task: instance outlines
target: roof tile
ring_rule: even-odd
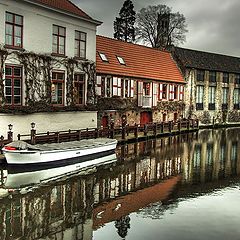
[[[62,10],[68,12],[72,14],[74,14],[87,19],[91,20],[93,19],[82,10],[75,5],[69,0],[32,0],[30,1],[34,2],[47,6],[51,8]]]
[[[140,45],[125,42],[101,36],[97,36],[97,73],[107,74],[130,77],[145,79],[168,81],[180,82],[184,82],[183,77],[178,67],[169,52],[157,50],[152,48]],[[108,57],[108,62],[103,62],[100,57],[98,53],[103,53]],[[123,58],[126,64],[127,65],[123,65],[119,63],[116,56],[119,56]]]

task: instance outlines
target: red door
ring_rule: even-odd
[[[108,127],[108,116],[103,116],[102,119],[102,123],[101,124],[103,127],[104,128]]]
[[[145,111],[147,112],[141,112],[140,119],[140,124],[144,124],[152,122],[152,113],[150,112]]]

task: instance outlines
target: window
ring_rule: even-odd
[[[12,13],[6,12],[5,33],[5,42],[6,46],[9,46],[22,48],[23,44],[23,16],[17,15]]]
[[[74,102],[75,104],[80,105],[84,104],[85,88],[85,74],[75,74],[74,77],[74,93],[73,91],[74,97]]]
[[[148,96],[150,95],[150,83],[146,82],[143,82],[143,95]]]
[[[240,109],[240,89],[236,88],[236,90],[235,88],[233,94],[234,100],[233,98],[234,105],[234,109]]]
[[[216,87],[209,87],[209,110],[215,110],[215,99]]]
[[[117,56],[117,58],[118,60],[121,65],[125,65],[125,62],[123,58],[119,56]]]
[[[107,62],[108,62],[108,60],[105,54],[103,53],[99,53],[99,55],[102,61]]]
[[[223,88],[222,91],[222,109],[225,110],[228,108],[228,93],[229,89],[227,88]]]
[[[85,59],[86,57],[86,33],[78,31],[75,31],[75,56],[81,58]]]
[[[21,105],[21,101],[22,93],[21,95],[22,89],[22,69],[21,67],[13,66],[6,66],[5,69],[5,92],[6,104],[9,105]]]
[[[174,87],[174,99],[178,99],[178,86],[176,84]]]
[[[51,103],[54,104],[59,105],[63,105],[63,99],[64,79],[64,72],[53,72],[52,75],[52,82],[51,89],[52,93],[51,98]]]
[[[216,72],[214,71],[209,71],[209,81],[212,82],[216,82]]]
[[[240,84],[240,74],[235,74],[235,84]]]
[[[203,97],[204,87],[202,86],[197,86],[196,89],[196,110],[203,110]]]
[[[55,54],[61,55],[65,55],[65,50],[66,34],[66,28],[59,26],[53,25],[53,35],[52,52]]]
[[[130,97],[130,80],[125,79],[121,79],[121,96],[124,98]]]
[[[229,83],[229,74],[227,73],[223,73],[223,83]]]
[[[162,99],[167,99],[167,84],[163,84],[162,97]]]
[[[204,79],[205,71],[203,70],[197,70],[197,81],[204,81]]]
[[[106,95],[107,97],[111,97],[112,95],[112,77],[107,77],[106,80]]]

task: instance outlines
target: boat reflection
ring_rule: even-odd
[[[153,215],[153,211],[146,207],[156,202],[165,205],[169,205],[169,200],[195,193],[213,190],[217,187],[227,186],[234,178],[238,178],[240,173],[240,138],[237,130],[220,130],[216,131],[208,130],[199,133],[172,137],[121,146],[117,151],[117,161],[98,166],[95,171],[89,171],[82,175],[74,174],[68,175],[64,174],[59,178],[54,178],[49,181],[42,173],[38,174],[48,180],[38,180],[43,184],[35,184],[30,187],[11,192],[0,201],[0,240],[13,239],[82,239],[86,240],[94,238],[92,233],[109,222],[115,222],[116,230],[120,236],[125,237],[130,226],[130,213],[135,212],[141,209],[146,209],[146,214]],[[28,184],[19,179],[19,183],[10,182],[6,170],[2,169],[2,189],[10,188],[15,185],[30,186],[34,178],[29,177]],[[46,176],[54,176],[55,170],[51,169]],[[158,208],[161,212],[165,208]]]
[[[4,185],[7,188],[22,188],[30,185],[44,183],[51,181],[55,181],[63,177],[70,176],[76,173],[82,173],[86,171],[88,172],[95,167],[102,165],[111,163],[117,161],[116,155],[115,153],[104,157],[93,159],[91,161],[87,161],[73,164],[66,164],[60,167],[56,167],[54,168],[52,164],[50,169],[50,166],[44,168],[40,166],[36,167],[30,167],[26,166],[23,170],[23,167],[19,168],[15,167],[7,167],[7,171],[8,173]]]

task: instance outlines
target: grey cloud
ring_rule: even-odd
[[[165,4],[172,8],[174,12],[180,11],[186,17],[188,25],[187,42],[182,47],[226,54],[231,55],[240,56],[239,40],[240,36],[239,26],[240,18],[239,12],[240,6],[240,0],[230,0],[226,1],[218,0],[164,0],[160,1],[158,0],[132,0],[136,11],[140,10],[143,7],[150,5]],[[94,18],[103,22],[103,23],[98,29],[98,34],[113,37],[113,22],[123,4],[124,0],[71,0],[87,13]]]

